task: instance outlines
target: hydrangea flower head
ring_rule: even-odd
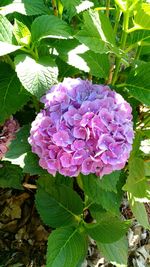
[[[11,117],[7,120],[6,120],[3,126],[0,126],[0,159],[2,159],[8,150],[9,145],[11,142],[15,137],[15,135],[18,129],[19,129],[19,125],[17,121]]]
[[[113,91],[108,86],[93,84],[87,80],[65,78],[63,82],[53,86],[41,100],[45,105],[32,124],[29,141],[32,147],[32,152],[36,153],[40,158],[39,162],[40,166],[47,170],[50,174],[54,175],[58,172],[65,176],[78,176],[80,172],[86,175],[94,172],[97,176],[101,176],[123,168],[128,158],[132,148],[133,136],[132,110],[130,105],[120,95]]]

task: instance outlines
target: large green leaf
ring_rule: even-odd
[[[7,19],[7,18],[2,16],[1,14],[0,17],[0,56],[2,56],[15,51],[19,49],[20,49],[21,46],[17,46],[13,44],[13,28],[11,24]]]
[[[143,61],[143,64],[139,64],[139,66],[135,66],[134,70],[131,71],[125,84],[125,86],[128,90],[130,94],[138,100],[147,105],[150,105],[150,74],[149,76],[150,70],[150,63],[144,63]]]
[[[106,244],[98,242],[97,241],[97,245],[100,251],[106,259],[114,265],[119,267],[123,267],[127,266],[128,252],[128,243],[126,238],[124,237],[119,240],[113,243]]]
[[[0,168],[0,187],[4,188],[8,188],[23,189],[22,185],[21,185],[23,178],[23,176],[21,168],[8,162],[3,162],[1,167]]]
[[[104,175],[102,179],[101,178],[99,185],[100,183],[101,188],[107,191],[112,191],[116,193],[117,193],[117,187],[116,189],[117,183],[119,180],[119,176],[120,178],[121,171],[115,171],[108,175]]]
[[[56,228],[56,227],[65,226],[78,223],[78,218],[77,216],[81,215],[83,210],[83,204],[78,194],[69,187],[66,186],[62,184],[62,185],[55,184],[49,177],[41,177],[38,183],[38,189],[36,195],[36,206],[39,213],[44,222],[45,223],[50,226]]]
[[[131,192],[129,195],[128,193],[128,198],[130,206],[131,209],[136,219],[144,228],[149,229],[150,229],[150,225],[148,219],[148,215],[146,211],[145,207],[143,203],[138,203],[140,202],[135,201],[135,199],[132,195]]]
[[[123,189],[129,193],[134,197],[135,201],[144,202],[148,202],[150,199],[150,187],[146,178],[145,177],[145,170],[144,161],[141,157],[141,153],[139,149],[141,141],[142,136],[141,133],[137,133],[134,140],[133,147],[128,163],[129,174],[125,184],[123,187]]]
[[[62,0],[62,3],[65,11],[66,11],[69,18],[70,19],[75,15],[77,14],[75,13],[79,13],[93,6],[93,3],[91,1],[73,0],[75,1],[66,0]]]
[[[53,46],[57,51],[59,53],[59,57],[64,61],[70,65],[81,70],[89,73],[89,72],[94,76],[102,78],[108,78],[110,65],[109,64],[108,55],[104,54],[98,54],[92,51],[90,51],[88,47],[83,44],[80,44],[77,40],[73,39],[69,40],[59,40],[53,44]]]
[[[129,221],[122,221],[117,217],[114,216],[110,213],[105,213],[97,223],[89,224],[87,224],[85,225],[87,232],[93,239],[102,243],[112,243],[118,240],[125,235],[130,225]]]
[[[65,39],[70,37],[72,32],[71,28],[67,24],[66,22],[53,15],[44,15],[35,19],[31,27],[32,41],[35,42],[39,41],[44,38],[52,38]]]
[[[119,52],[115,44],[115,37],[114,37],[112,28],[108,18],[102,13],[98,13],[97,11],[89,10],[90,11],[85,11],[83,15],[84,19],[84,22],[83,29],[78,32],[75,37],[82,43],[83,43],[87,46],[93,51],[97,53],[101,53],[101,54],[105,53],[109,51],[113,51],[113,52],[118,54]]]
[[[103,208],[114,213],[118,213],[119,211],[120,201],[120,197],[119,195],[109,191],[105,190],[101,187],[101,182],[99,178],[91,174],[91,175],[84,176],[82,175],[83,188],[85,192],[93,202],[94,202],[101,205]],[[106,177],[102,178],[105,179],[105,178]]]
[[[106,210],[99,204],[94,203],[90,205],[89,208],[91,214],[93,219],[97,221],[96,222],[100,221],[103,216],[104,215],[106,214]]]
[[[3,6],[1,10],[0,9],[0,14],[6,15],[11,13],[16,12],[20,13],[24,15],[29,15],[29,16],[42,14],[49,13],[49,11],[44,4],[44,1],[42,0],[13,0],[9,5]]]
[[[136,9],[134,19],[134,24],[142,29],[146,29],[150,30],[150,3],[143,3],[140,8]]]
[[[57,82],[58,70],[58,69],[55,63],[51,57],[41,57],[37,62],[32,58],[29,56],[25,54],[21,54],[21,55],[16,56],[15,61],[17,75],[22,84],[27,91],[36,96],[39,98],[48,90],[50,86]]]
[[[81,233],[76,229],[72,227],[67,227],[69,228],[64,228],[58,229],[52,232],[49,237],[48,240],[47,258],[47,262],[46,266],[49,267],[56,267],[60,266],[65,267],[77,267],[79,263],[83,260],[86,254],[88,245],[87,242],[87,238],[84,233]]]
[[[30,125],[25,125],[17,132],[16,137],[11,143],[9,147],[9,151],[6,154],[4,160],[10,161],[13,164],[19,165],[23,170],[24,173],[28,173],[31,175],[40,175],[48,173],[40,167],[38,161],[39,161],[38,156],[34,154],[31,152],[31,148],[28,142],[29,133],[30,127]]]
[[[92,75],[97,77],[102,78],[108,79],[109,71],[110,66],[109,63],[108,55],[106,54],[99,54],[95,53],[92,51],[86,51],[85,53],[81,54],[80,53],[80,57],[84,59],[87,65],[89,70],[88,70],[91,74]]]
[[[1,109],[0,116],[0,124],[4,122],[6,118],[7,118],[12,114],[13,114],[25,104],[29,99],[29,97],[24,89],[21,85],[20,82],[17,77],[15,72],[10,67],[8,64],[0,62],[0,105]]]
[[[135,31],[129,34],[128,37],[128,43],[131,45],[135,44],[140,45],[145,45],[143,44],[148,45],[146,44],[150,43],[150,30],[137,30],[139,31]]]

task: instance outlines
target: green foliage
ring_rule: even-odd
[[[29,16],[43,14],[48,13],[49,11],[44,4],[44,1],[42,0],[35,0],[29,1],[31,0],[13,0],[9,3],[11,4],[6,5],[1,9],[0,14],[6,15],[14,12],[18,12],[24,15],[28,15]]]
[[[73,191],[70,187],[68,187],[65,185],[60,185],[56,184],[51,180],[49,176],[44,176],[46,177],[41,177],[38,182],[38,189],[36,195],[36,206],[39,213],[44,222],[45,223],[52,227],[57,228],[55,227],[65,226],[69,225],[76,224],[80,221],[80,217],[79,216],[82,212],[83,208],[83,205],[81,200],[77,193]]]
[[[129,194],[128,199],[129,199],[129,203],[132,211],[135,217],[140,224],[147,229],[150,229],[149,220],[148,222],[148,217],[144,204],[137,201],[135,199],[131,194]]]
[[[15,19],[13,32],[15,37],[17,41],[20,45],[29,45],[30,43],[31,38],[31,34],[29,30],[26,25],[25,25],[21,22],[16,19]]]
[[[31,152],[31,148],[28,142],[29,133],[30,125],[25,125],[17,132],[16,137],[11,143],[9,147],[9,151],[7,152],[5,156],[5,160],[9,161],[13,164],[19,165],[23,170],[24,173],[28,173],[32,175],[40,174],[38,175],[40,175],[48,173],[45,171],[39,166],[38,161],[38,157],[34,154]]]
[[[106,54],[98,54],[94,52],[89,50],[88,47],[83,44],[82,45],[76,40],[71,40],[60,40],[54,43],[53,45],[56,49],[59,54],[59,57],[68,64],[85,72],[89,72],[96,77],[103,78],[107,79],[109,74],[109,69],[110,67],[108,57]]]
[[[8,162],[3,162],[0,167],[0,187],[5,188],[23,189],[22,185],[23,176],[21,168],[15,165],[13,165]]]
[[[57,80],[58,70],[56,65],[52,58],[48,57],[42,57],[37,61],[35,60],[31,57],[25,54],[21,54],[17,56],[16,57],[15,59],[16,71],[19,79],[27,91],[36,96],[39,98],[47,91],[50,86],[51,86],[58,81]]]
[[[32,36],[32,40],[33,42],[37,42],[44,38],[52,38],[65,39],[71,37],[72,31],[68,24],[66,22],[61,20],[57,17],[52,15],[44,15],[35,19],[32,25],[31,30]]]
[[[50,234],[48,241],[47,263],[46,267],[52,267],[50,266],[56,267],[60,266],[67,267],[74,267],[78,266],[79,263],[81,263],[85,256],[87,251],[87,238],[84,233],[80,233],[78,229],[71,227],[66,227],[68,228],[63,228],[55,230]]]
[[[100,251],[106,259],[114,265],[120,267],[125,267],[127,265],[128,249],[128,243],[126,238],[124,237],[119,240],[115,242],[110,244],[97,242],[97,245]]]
[[[145,176],[144,162],[142,158],[140,157],[140,153],[139,148],[141,139],[141,135],[139,132],[136,136],[134,141],[132,153],[131,153],[129,161],[129,165],[128,170],[129,168],[129,174],[126,183],[123,188],[125,190],[132,194],[136,201],[142,202],[146,202],[150,200],[150,187],[147,180]]]
[[[103,243],[112,243],[118,240],[123,236],[124,236],[130,225],[130,222],[126,221],[126,222],[121,221],[121,220],[110,213],[104,213],[97,223],[89,224],[86,225],[86,230],[91,237],[97,241]]]
[[[150,3],[144,3],[135,11],[134,22],[135,26],[140,27],[138,28],[150,30]]]
[[[17,50],[21,47],[19,46],[17,46],[13,44],[13,28],[11,24],[7,19],[7,18],[3,16],[0,13],[0,56],[2,56],[8,54]]]
[[[101,54],[109,52],[107,51],[112,51],[115,53],[119,53],[118,50],[115,45],[115,37],[113,34],[112,28],[110,23],[108,19],[104,14],[94,11],[90,10],[91,11],[87,11],[83,14],[84,20],[84,24],[82,30],[81,30],[76,34],[76,38],[82,43],[83,43],[87,46],[93,51]]]
[[[66,11],[70,21],[71,19],[75,14],[76,16],[76,13],[79,13],[93,6],[93,2],[91,1],[73,0],[75,1],[66,0],[62,0],[62,4],[63,4],[64,11]]]
[[[1,62],[0,63],[0,105],[1,109],[0,118],[0,124],[2,124],[10,115],[15,113],[18,110],[29,100],[29,96],[24,89],[18,79],[15,72],[10,67],[8,64]]]
[[[109,190],[104,189],[105,187],[105,181],[102,181],[98,178],[91,174],[92,175],[84,176],[82,175],[83,188],[85,192],[92,201],[103,206],[103,208],[114,213],[118,213],[119,212],[120,200],[120,196],[114,192],[113,192],[114,190],[109,191]],[[114,175],[115,174],[112,174],[112,178]],[[105,179],[105,176],[102,178]],[[107,184],[107,181],[106,182]]]
[[[139,64],[139,66],[134,66],[136,67],[132,70],[131,71],[129,75],[125,85],[129,91],[130,94],[138,100],[143,103],[147,105],[150,105],[150,80],[149,76],[150,68],[150,63],[142,63],[144,64]]]

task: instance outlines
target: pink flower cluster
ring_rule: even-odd
[[[131,111],[131,107],[120,95],[113,91],[107,86],[94,84],[87,80],[65,78],[63,82],[53,86],[41,100],[45,104],[45,108],[37,116],[35,120],[32,124],[29,141],[32,147],[32,151],[40,157],[39,165],[53,175],[55,175],[57,171],[65,176],[77,176],[80,172],[86,175],[94,173],[98,176],[111,173],[113,171],[123,169],[131,151],[134,133],[133,132],[133,127]]]
[[[3,156],[4,156],[8,149],[8,147],[11,142],[15,137],[15,134],[18,129],[19,129],[19,125],[16,120],[13,119],[13,117],[9,117],[11,118],[7,120],[6,121],[3,126],[0,126],[0,158],[1,160]]]

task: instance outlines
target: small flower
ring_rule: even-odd
[[[128,160],[131,149],[134,136],[131,109],[130,105],[124,100],[122,96],[111,90],[108,86],[93,84],[87,80],[66,78],[63,82],[53,86],[41,100],[45,104],[44,108],[37,116],[31,127],[29,142],[32,147],[32,151],[38,155],[40,159],[38,164],[54,176],[58,172],[66,176],[77,176],[80,172],[86,175],[90,173],[94,173],[99,176],[102,176],[123,168]]]

